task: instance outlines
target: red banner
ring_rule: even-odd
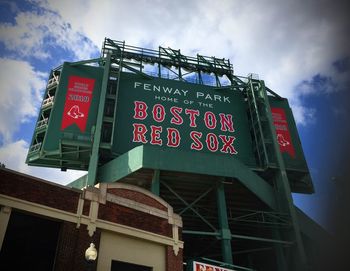
[[[94,87],[95,79],[75,76],[70,76],[68,80],[68,88],[66,96],[65,103],[62,120],[61,129],[62,130],[75,123],[81,131],[81,132],[85,132],[89,111],[91,103],[92,95]]]
[[[277,141],[280,147],[280,150],[283,154],[283,152],[287,152],[292,158],[295,158],[295,150],[293,145],[288,127],[288,125],[285,112],[283,108],[271,108],[273,123],[276,129]]]

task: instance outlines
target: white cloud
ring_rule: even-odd
[[[5,145],[0,148],[0,162],[4,164],[8,168],[14,170],[40,178],[57,183],[65,185],[74,180],[86,174],[87,173],[82,171],[68,170],[67,172],[63,172],[58,169],[47,168],[35,167],[31,167],[25,164],[25,159],[28,152],[28,143],[23,140],[19,140]]]
[[[17,170],[21,172],[25,172],[25,165],[24,163],[27,152],[26,151],[28,148],[28,144],[23,140],[19,141],[4,145],[5,146],[0,147],[0,162],[6,165],[6,167]]]
[[[4,23],[0,24],[0,39],[8,50],[13,52],[14,56],[25,57],[34,57],[39,59],[55,58],[54,49],[58,47],[71,51],[75,57],[75,60],[89,59],[98,52],[98,48],[80,32],[73,30],[70,24],[62,20],[61,16],[54,12],[47,10],[39,10],[41,11],[20,12],[16,15],[14,24],[8,23]]]
[[[29,120],[31,118],[37,118],[37,110],[40,105],[41,99],[42,99],[40,91],[45,87],[45,82],[43,78],[48,76],[35,70],[28,62],[0,58],[0,65],[2,68],[0,75],[0,87],[1,91],[0,104],[0,137],[6,144],[12,140],[13,133],[19,129],[19,125]]]
[[[306,107],[300,104],[299,100],[298,99],[294,104],[292,100],[293,107],[292,108],[293,114],[295,119],[298,120],[298,124],[304,126],[311,123],[314,123],[316,120],[315,113],[316,115],[316,110],[313,108]]]
[[[45,6],[58,12],[64,20],[70,23],[74,29],[79,29],[99,47],[105,36],[115,39],[124,40],[131,45],[152,47],[169,46],[175,49],[180,48],[184,54],[198,53],[220,57],[230,58],[238,75],[246,75],[251,72],[259,74],[269,87],[281,95],[299,101],[291,105],[300,113],[296,115],[297,123],[305,122],[306,117],[303,113],[309,112],[300,101],[300,94],[296,88],[302,81],[311,80],[314,75],[319,74],[337,76],[332,69],[332,62],[348,55],[349,37],[347,33],[349,25],[347,17],[345,1],[329,1],[325,0],[301,1],[251,1],[242,3],[242,1],[221,1],[219,5],[216,1],[203,0],[197,1],[105,1],[47,1]]]

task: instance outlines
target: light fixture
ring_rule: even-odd
[[[97,249],[95,248],[95,244],[93,243],[91,243],[89,247],[89,248],[86,249],[85,254],[85,259],[89,262],[95,261],[97,257],[98,253],[97,254]]]

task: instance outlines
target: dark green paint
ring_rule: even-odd
[[[142,145],[135,148],[107,163],[98,169],[97,178],[100,182],[115,182],[142,168],[146,168],[190,173],[194,173],[226,177],[234,177],[240,180],[243,184],[272,209],[276,209],[276,205],[272,188],[267,182],[256,174],[249,168],[237,159],[232,158],[228,156],[215,154],[203,153],[193,153],[188,156],[188,152],[172,149],[161,149],[154,146]],[[77,187],[73,183],[68,186]]]
[[[133,129],[133,123],[140,123],[145,124],[148,129],[146,136],[147,140],[150,141],[150,125],[162,126],[163,130],[161,137],[163,144],[162,149],[170,149],[166,145],[167,139],[166,128],[175,128],[180,131],[181,139],[179,149],[190,152],[199,152],[192,150],[190,146],[193,141],[190,137],[190,131],[196,131],[203,133],[201,141],[204,145],[203,150],[198,151],[210,153],[205,144],[205,138],[208,132],[218,135],[234,136],[236,138],[233,144],[238,155],[224,154],[217,151],[216,153],[233,157],[240,160],[247,165],[254,166],[255,161],[252,149],[252,143],[248,128],[247,109],[242,92],[236,91],[229,89],[216,89],[213,87],[202,85],[186,83],[180,81],[154,78],[150,80],[145,79],[140,76],[129,73],[122,73],[119,87],[117,117],[115,121],[117,129],[112,149],[114,153],[122,154],[135,147],[143,143],[132,143]],[[148,107],[148,117],[144,120],[137,120],[133,119],[134,111],[134,101],[141,101],[146,103]],[[219,113],[230,114],[233,116],[234,132],[224,131],[220,131],[220,126]],[[152,109],[155,104],[160,104],[164,106],[166,114],[164,122],[159,123],[152,119]],[[170,123],[171,119],[170,107],[175,106],[183,108],[181,115],[183,118],[183,125],[178,125]],[[217,117],[217,125],[215,129],[209,129],[205,126],[203,118],[206,111],[213,112]],[[185,108],[199,110],[200,114],[197,118],[196,122],[198,127],[194,128],[189,125],[189,117],[185,113]],[[197,91],[207,97],[222,97],[222,102],[205,99],[196,97]],[[178,90],[182,95],[163,93],[163,87],[174,91]],[[200,106],[199,103],[211,104],[213,108]],[[224,97],[228,97],[229,102],[223,102]],[[163,101],[158,98],[169,99],[173,101]],[[153,87],[162,89],[160,93],[157,89],[153,91]],[[219,150],[222,146],[219,138]],[[186,102],[194,102],[191,104],[186,104]],[[182,91],[186,92],[185,96]]]
[[[91,137],[92,127],[95,125],[99,102],[103,69],[89,66],[70,66],[69,63],[64,63],[57,92],[55,96],[54,105],[49,122],[49,126],[47,132],[43,147],[43,152],[58,150],[60,140],[67,139],[87,142],[91,142]],[[96,79],[93,92],[93,96],[91,102],[89,114],[86,127],[86,132],[83,134],[75,124],[72,125],[61,131],[61,123],[68,85],[68,79],[71,75]]]
[[[96,122],[94,131],[93,136],[93,141],[91,154],[89,162],[88,174],[87,183],[88,186],[94,186],[97,182],[96,178],[98,165],[99,161],[99,151],[101,139],[104,111],[106,97],[106,93],[109,77],[110,64],[111,60],[111,56],[112,55],[108,54],[104,65],[103,78],[101,87],[100,92],[98,109],[96,118]]]
[[[217,190],[217,198],[218,216],[220,229],[221,245],[222,258],[224,262],[231,264],[233,263],[232,251],[231,244],[231,232],[229,226],[227,214],[226,198],[225,195],[224,185],[222,182],[218,185]]]
[[[285,166],[291,188],[293,192],[309,193],[313,193],[314,189],[308,167],[303,151],[297,128],[293,115],[292,111],[290,107],[287,99],[281,98],[276,98],[269,95],[269,102],[271,107],[283,108],[286,114],[286,117],[291,138],[295,151],[295,158],[291,157],[288,153],[281,153]]]
[[[93,128],[96,122],[96,117],[99,105],[103,69],[99,67],[88,66],[84,65],[76,65],[72,66],[71,63],[64,63],[61,69],[51,72],[50,79],[53,79],[53,73],[59,73],[59,85],[52,87],[48,86],[45,92],[43,102],[51,95],[54,99],[53,105],[47,106],[41,106],[37,126],[44,115],[48,120],[47,125],[40,129],[36,128],[32,139],[31,148],[39,142],[40,147],[35,151],[29,151],[26,162],[30,165],[50,167],[56,167],[64,169],[70,168],[75,169],[87,169],[89,163],[92,141]],[[91,78],[95,79],[95,82],[85,132],[81,132],[75,123],[61,131],[62,116],[66,97],[69,76],[73,76]]]

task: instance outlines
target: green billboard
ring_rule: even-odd
[[[252,169],[266,169],[266,165],[259,164],[256,153],[262,143],[255,140],[252,130],[256,124],[250,115],[249,102],[245,91],[190,83],[179,80],[172,80],[155,77],[148,77],[141,73],[119,72],[109,77],[102,123],[99,162],[100,166],[138,146],[146,144],[155,146],[162,150],[176,149],[187,153],[209,153],[237,159]],[[102,78],[104,69],[100,67],[65,63],[61,69],[51,74],[27,159],[28,164],[33,165],[87,170],[89,164],[91,151],[97,116],[101,91]],[[269,96],[273,124],[275,128],[277,139],[286,167],[292,190],[296,192],[313,192],[312,184],[293,116],[287,100],[279,97]],[[276,165],[273,151],[266,147],[271,159],[267,167],[272,168]],[[57,78],[56,84],[49,84],[53,78]]]
[[[298,132],[291,108],[290,107],[287,99],[274,97],[270,96],[269,99],[273,123],[276,131],[276,136],[280,151],[282,154],[288,176],[293,192],[313,192],[313,187],[308,167],[306,162]]]
[[[144,144],[154,145],[163,148],[175,148],[183,151],[194,152],[206,152],[234,157],[249,165],[255,164],[247,116],[247,109],[243,93],[239,91],[233,91],[229,89],[222,89],[204,85],[186,83],[181,81],[156,78],[147,79],[135,74],[127,73],[121,74],[118,93],[117,112],[115,120],[116,132],[113,144],[113,152],[121,154],[137,146]]]
[[[81,169],[86,169],[89,162],[91,145],[92,145],[92,131],[95,124],[99,101],[103,69],[98,67],[83,65],[72,65],[68,63],[64,63],[61,69],[56,70],[51,73],[40,110],[37,124],[34,133],[31,146],[27,158],[27,163],[31,165]]]
[[[55,96],[55,104],[49,124],[49,128],[47,132],[47,139],[44,143],[45,150],[52,150],[56,148],[58,143],[61,139],[78,139],[84,141],[91,141],[91,129],[95,124],[99,101],[100,91],[103,69],[84,65],[80,66],[71,66],[64,63],[58,90]]]

